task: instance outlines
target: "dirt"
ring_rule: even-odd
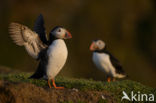
[[[0,80],[0,103],[69,103],[67,102],[74,103],[98,103],[99,101],[103,101],[101,102],[99,103],[105,103],[104,101],[107,101],[107,103],[116,103],[114,98],[111,94],[106,91],[82,91],[74,88],[72,89],[68,89],[66,88],[61,90],[52,88],[53,89],[51,89],[47,87],[43,88],[44,87],[39,87],[35,85],[30,83],[26,83],[12,82]],[[0,66],[0,74],[4,74],[13,73],[16,71],[13,71],[9,68],[2,66]]]
[[[35,85],[28,83],[16,83],[5,81],[0,81],[0,103],[56,103],[67,102],[72,101],[72,103],[77,103],[81,101],[81,102],[88,103],[98,103],[100,99],[101,100],[105,100],[109,103],[115,103],[115,101],[112,95],[109,93],[105,91],[82,91],[75,89],[66,89],[60,90],[52,88],[52,89],[46,87],[46,88],[39,87]]]

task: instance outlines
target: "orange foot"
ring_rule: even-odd
[[[107,79],[107,82],[110,82],[111,80],[111,78],[109,76]]]
[[[49,88],[52,88],[50,82],[48,78],[48,82]]]
[[[57,87],[54,80],[52,78],[52,82],[55,89],[64,89],[64,87]],[[49,88],[53,88],[52,87],[49,80],[48,81]]]
[[[54,80],[52,78],[52,82],[55,89],[64,89],[64,87],[57,87]]]

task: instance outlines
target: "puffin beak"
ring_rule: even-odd
[[[70,32],[66,31],[64,39],[68,39],[72,38],[72,36]]]
[[[95,45],[94,41],[90,46],[90,50],[93,51],[95,50],[94,45]]]

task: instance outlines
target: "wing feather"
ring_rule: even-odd
[[[122,66],[118,60],[112,55],[110,53],[110,58],[111,62],[116,69],[116,72],[120,74],[125,74],[125,72],[122,67]]]
[[[30,55],[34,58],[37,59],[38,57],[38,55],[40,51],[47,47],[48,46],[44,44],[40,39],[37,33],[34,32],[26,26],[23,25],[18,23],[11,23],[9,26],[9,30],[10,36],[15,44],[21,46],[25,46],[26,49],[29,55]]]
[[[106,50],[103,52],[109,54],[112,65],[117,69],[115,69],[117,73],[121,74],[125,74],[124,70],[123,70],[122,66],[119,61],[119,60],[114,57],[111,53]]]
[[[44,24],[44,19],[41,13],[36,20],[35,23],[34,27],[34,31],[38,34],[41,40],[44,44],[48,44],[48,39],[47,41],[46,34]]]

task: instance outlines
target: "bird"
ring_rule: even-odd
[[[33,79],[37,79],[44,78],[48,80],[48,85],[51,89],[53,84],[54,88],[58,89],[62,89],[65,87],[57,87],[55,83],[55,76],[58,74],[65,64],[67,59],[68,53],[67,47],[65,43],[64,39],[71,39],[72,37],[71,33],[62,26],[57,26],[52,29],[49,34],[49,39],[47,36],[45,30],[44,23],[44,19],[42,14],[40,14],[35,21],[34,30],[29,29],[27,26],[14,22],[10,23],[9,28],[9,30],[10,36],[15,44],[20,46],[24,46],[29,55],[33,57],[35,60],[39,61],[39,63],[35,73],[31,76],[28,78]],[[52,86],[51,83],[52,82]]]
[[[103,71],[107,77],[107,81],[109,82],[112,81],[110,80],[115,81],[115,78],[123,78],[127,76],[124,70],[123,69],[121,64],[120,64],[119,60],[117,60],[106,48],[106,46],[105,42],[99,39],[95,40],[93,40],[90,46],[90,51],[94,52],[93,53],[92,58],[93,62],[99,70]]]

